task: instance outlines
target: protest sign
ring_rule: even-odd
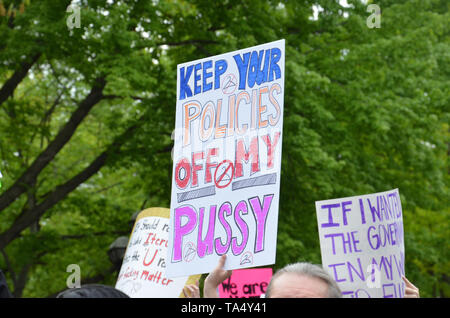
[[[219,289],[219,297],[224,298],[259,298],[261,295],[266,293],[266,289],[272,277],[272,268],[256,268],[252,269],[244,269],[234,270],[230,277],[220,284]]]
[[[226,269],[231,269],[260,266],[275,263],[279,196],[283,116],[284,72],[285,58],[284,39],[249,48],[178,65],[175,139],[174,144],[169,249],[167,272],[170,277],[210,272],[216,265],[220,255],[227,254]]]
[[[168,278],[165,273],[167,254],[169,221],[170,209],[162,208],[151,208],[142,211],[137,217],[124,257],[121,269],[115,287],[133,298],[169,298],[184,297],[182,291],[185,285],[194,284],[201,276],[197,275],[186,277]]]
[[[405,290],[405,285],[401,278],[405,275],[404,262],[403,219],[400,197],[398,189],[371,194],[316,202],[316,207],[323,268],[329,272],[339,285],[344,297],[361,298],[403,298]]]

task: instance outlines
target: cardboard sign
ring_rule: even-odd
[[[195,283],[200,277],[200,275],[186,277],[168,278],[165,270],[166,266],[168,239],[169,217],[169,209],[161,208],[151,208],[142,211],[137,218],[127,248],[115,287],[133,298],[169,298],[184,297],[182,290],[186,285]]]
[[[404,249],[402,208],[398,189],[366,195],[315,202],[318,224],[323,268],[329,272],[339,285],[344,297],[365,298],[400,298],[404,296],[405,285],[401,277],[405,275],[404,262]]]
[[[220,255],[227,254],[226,269],[233,269],[273,264],[275,260],[280,178],[283,113],[284,76],[285,54],[284,39],[262,45],[178,65],[175,141],[173,155],[173,170],[170,225],[169,261],[167,265],[167,274],[171,277],[209,272],[216,266]]]
[[[224,298],[260,298],[260,296],[266,293],[266,289],[272,277],[272,268],[257,268],[253,269],[248,269],[234,270],[232,276],[220,284],[219,289],[219,297]]]

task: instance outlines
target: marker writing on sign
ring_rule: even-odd
[[[404,297],[404,283],[401,278],[404,274],[404,234],[401,205],[399,193],[396,189],[389,191],[365,195],[316,202],[322,257],[322,264],[334,278],[340,286],[344,296],[353,298],[370,297]]]
[[[255,254],[264,250],[264,243],[266,222],[274,194],[270,194],[263,197],[262,202],[258,196],[243,200],[237,203],[234,210],[230,202],[223,202],[217,212],[217,205],[211,205],[209,213],[206,235],[203,234],[203,224],[205,221],[205,208],[201,207],[198,212],[192,205],[184,205],[174,209],[174,240],[172,262],[178,262],[182,260],[183,250],[183,239],[192,232],[197,231],[197,254],[201,259],[206,255],[212,254],[214,249],[217,255],[222,255],[227,253],[231,246],[231,251],[235,256],[239,255],[245,250],[249,237],[249,227],[243,216],[252,213],[256,226],[254,252]],[[216,217],[217,213],[219,222],[226,232],[226,236],[219,237],[215,237]],[[240,244],[237,236],[233,233],[228,219],[232,217],[239,231],[241,237]]]
[[[260,85],[266,82],[270,82],[281,77],[281,69],[278,63],[282,55],[280,48],[265,49],[267,50],[253,51],[234,55],[233,57],[239,72],[239,90],[245,90],[247,86],[251,89],[255,84]],[[191,97],[195,95],[207,92],[213,89],[220,89],[221,77],[226,71],[228,67],[227,60],[221,59],[216,61],[209,60],[181,67],[179,70],[179,100]],[[193,84],[188,84],[193,78]]]
[[[182,143],[183,147],[190,145],[192,141],[194,147],[199,142],[206,142],[215,139],[225,138],[231,136],[244,136],[250,131],[254,131],[258,129],[265,128],[276,127],[282,115],[281,99],[282,97],[282,87],[277,83],[272,84],[253,89],[252,92],[242,91],[237,94],[228,95],[227,100],[221,97],[217,99],[207,101],[203,103],[197,100],[189,100],[181,105],[182,117]],[[222,109],[226,109],[227,115],[222,114]]]
[[[249,163],[251,168],[250,175],[265,169],[269,170],[275,168],[275,153],[281,146],[280,140],[281,132],[276,130],[273,134],[252,137],[248,145],[243,138],[237,139],[234,144],[235,150],[233,159],[220,162],[214,159],[222,155],[219,148],[208,148],[204,151],[193,152],[191,158],[182,157],[176,161],[174,175],[175,184],[180,189],[186,189],[190,183],[190,188],[197,187],[199,183],[198,171],[204,171],[204,184],[210,184],[226,175],[221,174],[221,170],[212,172],[212,169],[222,167],[226,168],[230,179],[236,179],[244,176],[244,163]],[[261,158],[263,154],[266,159],[266,165],[261,167]],[[259,140],[265,145],[265,149],[259,146]],[[228,171],[230,168],[234,171]],[[214,179],[214,175],[218,178]]]
[[[348,218],[352,210],[359,210],[361,220],[361,224],[365,224],[368,222],[380,222],[384,220],[390,220],[399,219],[402,215],[400,199],[397,193],[393,192],[394,193],[381,194],[373,198],[358,199],[358,203],[352,200],[347,200],[330,204],[326,204],[320,205],[321,212],[327,213],[328,218],[328,222],[324,222],[320,224],[321,228],[337,227],[349,225]],[[368,209],[364,207],[364,203],[367,203]],[[371,219],[368,219],[367,215],[371,216]],[[368,210],[369,213],[365,212]]]

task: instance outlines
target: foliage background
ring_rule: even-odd
[[[286,42],[286,84],[281,194],[276,269],[288,263],[303,260],[321,263],[314,204],[315,200],[363,194],[399,188],[404,212],[406,260],[406,275],[420,290],[422,297],[450,297],[450,286],[448,161],[449,153],[449,89],[450,85],[449,2],[444,0],[381,0],[376,2],[381,8],[381,28],[367,28],[367,1],[301,1],[261,0],[237,1],[176,0],[156,1],[81,0],[72,2],[80,7],[81,27],[69,29],[66,23],[71,14],[65,11],[71,1],[31,0],[0,0],[0,169],[3,175],[0,193],[0,267],[6,274],[10,288],[16,297],[49,297],[66,288],[67,264],[80,264],[82,283],[95,282],[114,285],[118,273],[107,257],[108,246],[119,236],[129,235],[131,217],[136,211],[155,206],[169,207],[170,197],[172,131],[175,117],[176,64],[284,38]]]

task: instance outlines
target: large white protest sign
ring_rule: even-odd
[[[262,45],[178,65],[175,141],[173,156],[173,163],[169,256],[167,271],[168,275],[175,276],[210,272],[216,265],[220,255],[227,254],[226,269],[241,268],[273,264],[275,259],[279,197],[282,137],[285,51],[284,39]]]
[[[389,191],[358,196],[321,201],[316,201],[316,207],[323,268],[327,270],[340,286],[344,297],[365,298],[400,298],[404,296],[405,290],[405,285],[401,278],[405,275],[404,264],[403,220],[401,203],[398,189]]]
[[[167,255],[169,224],[169,209],[165,208],[151,208],[142,211],[137,217],[127,248],[115,287],[133,298],[169,298],[184,297],[183,291],[184,285],[193,284],[200,278],[200,274],[187,277],[168,278],[165,272],[167,259]]]

